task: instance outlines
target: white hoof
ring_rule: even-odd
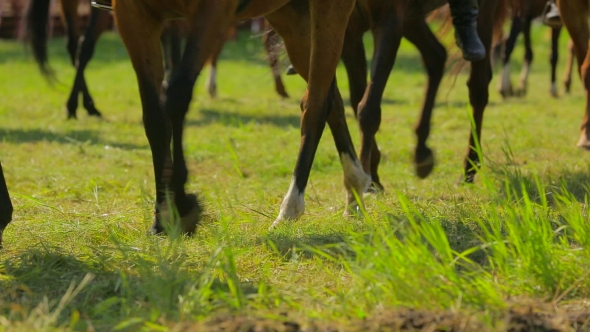
[[[361,209],[359,205],[364,206],[363,197],[364,193],[367,192],[372,182],[371,177],[364,172],[358,160],[352,160],[348,154],[340,154],[341,161],[344,173],[344,184],[347,191],[347,206],[344,212],[345,217],[350,215],[359,214]],[[357,196],[359,201],[357,203]]]

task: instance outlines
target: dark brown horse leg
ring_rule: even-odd
[[[182,226],[184,231],[190,233],[194,232],[202,209],[195,195],[186,195],[185,190],[188,174],[183,148],[183,134],[185,117],[189,109],[196,81],[206,62],[213,53],[216,59],[226,40],[219,38],[219,32],[229,30],[236,8],[228,4],[221,5],[212,0],[211,2],[202,2],[196,15],[188,19],[188,32],[186,45],[179,66],[173,70],[166,94],[163,98],[165,107],[165,112],[170,119],[172,130],[173,166],[170,187],[174,194],[176,206],[181,217]]]
[[[4,230],[12,219],[13,206],[12,205],[7,187],[4,176],[1,164],[0,165],[0,250],[2,247],[2,235]]]
[[[564,75],[564,84],[565,92],[569,94],[571,90],[572,76],[572,71],[575,55],[574,45],[572,40],[570,38],[570,40],[568,44],[568,58],[566,63],[566,67]]]
[[[472,108],[473,126],[470,135],[468,152],[464,164],[464,170],[463,181],[467,183],[473,183],[475,175],[482,161],[478,152],[477,147],[481,148],[481,136],[484,112],[489,100],[489,85],[492,79],[492,73],[491,62],[489,57],[492,40],[494,22],[493,13],[495,12],[497,3],[496,1],[484,1],[481,3],[480,14],[478,24],[478,33],[486,49],[486,57],[483,61],[472,62],[471,73],[467,84],[469,89],[469,97]]]
[[[551,52],[550,56],[551,72],[551,84],[550,93],[552,97],[558,97],[558,94],[556,80],[556,72],[558,60],[559,52],[559,38],[561,31],[561,27],[552,28],[552,33]]]
[[[394,64],[403,33],[403,28],[401,20],[393,13],[396,13],[392,4],[387,4],[388,13],[382,13],[385,18],[380,22],[376,22],[372,32],[375,40],[375,48],[371,72],[371,80],[358,107],[358,120],[361,132],[361,146],[360,155],[363,168],[366,173],[371,176],[373,186],[375,190],[382,190],[383,187],[377,174],[373,174],[372,170],[377,168],[372,166],[374,160],[371,152],[377,149],[375,137],[381,122],[381,103],[384,90]]]
[[[533,59],[533,52],[531,38],[531,31],[532,17],[527,16],[524,20],[523,25],[523,31],[525,51],[525,55],[523,67],[520,76],[519,81],[519,85],[517,89],[517,96],[522,97],[526,95],[528,86],[528,78],[530,71],[530,67],[532,63]]]
[[[511,30],[508,37],[505,42],[505,46],[504,51],[502,62],[503,63],[502,70],[502,76],[498,83],[498,90],[502,97],[506,98],[512,96],[514,92],[513,91],[510,75],[511,70],[510,61],[511,55],[514,49],[517,40],[519,35],[522,31],[522,19],[517,15],[512,18]]]
[[[428,76],[428,84],[425,98],[420,118],[415,128],[415,132],[417,136],[417,143],[415,151],[414,161],[416,173],[420,178],[425,178],[432,172],[434,165],[434,156],[432,151],[426,144],[430,133],[431,119],[436,97],[440,83],[443,77],[447,55],[446,49],[438,40],[432,32],[424,19],[407,21],[404,26],[404,36],[417,47],[420,52],[425,65]]]
[[[282,81],[279,64],[277,51],[277,47],[280,41],[280,36],[276,32],[270,25],[270,24],[265,18],[264,23],[264,27],[263,44],[268,57],[269,64],[272,72],[275,83],[275,89],[279,96],[285,98],[289,98],[289,96]]]
[[[305,211],[304,194],[319,141],[325,127],[325,123],[329,120],[332,133],[335,138],[344,172],[344,180],[347,191],[347,207],[345,211],[356,210],[356,194],[362,206],[362,194],[368,184],[366,176],[361,168],[343,117],[343,110],[328,117],[329,109],[340,108],[335,101],[340,95],[336,92],[335,74],[337,65],[340,59],[346,26],[355,2],[348,0],[335,2],[319,0],[311,0],[309,4],[309,16],[307,10],[288,5],[266,17],[283,39],[290,59],[295,69],[308,83],[306,94],[302,100],[301,138],[300,149],[290,187],[281,205],[279,215],[272,227],[276,226],[284,220],[298,219]]]
[[[156,192],[156,217],[151,231],[158,233],[164,230],[160,217],[161,204],[166,203],[166,196],[169,192],[169,183],[172,159],[170,152],[171,130],[170,122],[160,105],[159,92],[164,75],[162,50],[160,40],[163,23],[157,19],[143,18],[142,24],[138,24],[137,19],[133,14],[139,10],[140,2],[118,1],[114,3],[114,11],[119,33],[129,54],[137,77],[143,110],[143,121],[145,132],[149,142],[152,154]]]
[[[68,118],[76,118],[76,112],[78,105],[78,98],[81,91],[83,98],[83,104],[85,108],[90,116],[96,116],[100,117],[101,113],[96,108],[94,102],[88,90],[84,75],[84,70],[91,59],[93,55],[96,43],[99,37],[106,29],[110,13],[103,10],[92,8],[89,25],[86,30],[83,38],[80,42],[75,60],[76,72],[73,87],[67,102]]]

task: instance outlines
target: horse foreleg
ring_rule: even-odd
[[[407,21],[404,27],[404,36],[417,47],[420,52],[428,74],[428,84],[425,99],[419,121],[415,127],[415,131],[417,138],[417,143],[415,151],[414,162],[416,173],[420,178],[425,178],[430,174],[434,166],[434,155],[432,151],[427,145],[427,141],[430,131],[432,113],[434,106],[437,92],[443,76],[447,57],[447,53],[445,48],[438,40],[432,32],[426,22],[422,19]]]
[[[156,198],[155,217],[152,232],[159,233],[164,231],[160,213],[163,206],[167,203],[166,198],[169,193],[169,189],[172,158],[170,153],[171,129],[170,123],[160,104],[159,93],[164,74],[162,50],[160,40],[163,22],[156,18],[133,15],[140,11],[141,2],[125,1],[114,1],[114,10],[119,33],[128,52],[137,77],[142,105],[144,129],[149,142],[152,154],[156,192]]]

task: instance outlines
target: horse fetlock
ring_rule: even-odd
[[[344,173],[344,184],[347,191],[347,207],[344,214],[348,216],[351,211],[357,211],[359,208],[359,203],[363,205],[363,194],[367,192],[372,182],[371,176],[365,173],[358,159],[353,159],[348,153],[342,153],[340,157]]]
[[[586,150],[590,150],[590,138],[588,137],[588,133],[589,133],[588,129],[584,126],[581,131],[580,138],[577,144],[577,147],[582,148]]]
[[[181,199],[174,199],[174,195],[170,194],[170,199],[164,201],[159,204],[154,223],[152,227],[152,233],[156,234],[165,232],[167,228],[174,228],[179,227],[183,234],[192,235],[196,230],[196,228],[201,219],[203,208],[196,195],[192,194],[187,194]]]
[[[278,216],[271,226],[271,229],[276,227],[284,221],[291,221],[299,219],[304,213],[305,209],[304,193],[300,191],[297,187],[295,180],[293,179],[291,183],[290,187],[281,205],[279,214]]]

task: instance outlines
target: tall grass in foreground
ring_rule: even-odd
[[[230,221],[225,219],[212,240],[214,247],[204,264],[192,265],[186,243],[179,235],[171,238],[151,238],[141,247],[126,246],[117,234],[111,234],[111,246],[94,252],[98,257],[96,266],[78,269],[90,273],[81,281],[75,280],[60,300],[44,300],[36,307],[26,307],[28,290],[2,298],[0,327],[44,327],[39,325],[79,328],[84,325],[122,329],[143,326],[149,329],[157,329],[170,322],[198,320],[220,312],[254,312],[268,314],[284,311],[324,319],[342,319],[368,316],[380,308],[405,307],[462,310],[492,314],[504,310],[510,298],[526,297],[558,302],[590,295],[590,235],[590,224],[586,213],[587,197],[582,201],[566,191],[547,193],[542,181],[534,177],[517,182],[509,179],[523,175],[505,173],[503,177],[482,176],[487,197],[493,207],[486,203],[479,208],[457,206],[459,221],[451,222],[398,193],[400,210],[391,212],[384,206],[366,213],[361,228],[342,236],[342,242],[325,245],[296,244],[286,254],[277,249],[282,245],[269,237],[264,240],[270,259],[285,260],[287,265],[313,264],[325,283],[322,289],[307,289],[303,292],[272,282],[273,269],[261,263],[258,281],[240,278],[239,263],[249,250],[234,245],[228,230]],[[66,264],[82,264],[83,258],[60,256],[58,248],[25,253],[19,262],[3,268],[10,271],[35,262],[48,272]],[[116,272],[120,260],[126,262],[127,268]],[[10,297],[21,305],[6,303]],[[535,188],[526,188],[525,183],[535,183]],[[531,189],[535,189],[536,195],[531,197]]]

